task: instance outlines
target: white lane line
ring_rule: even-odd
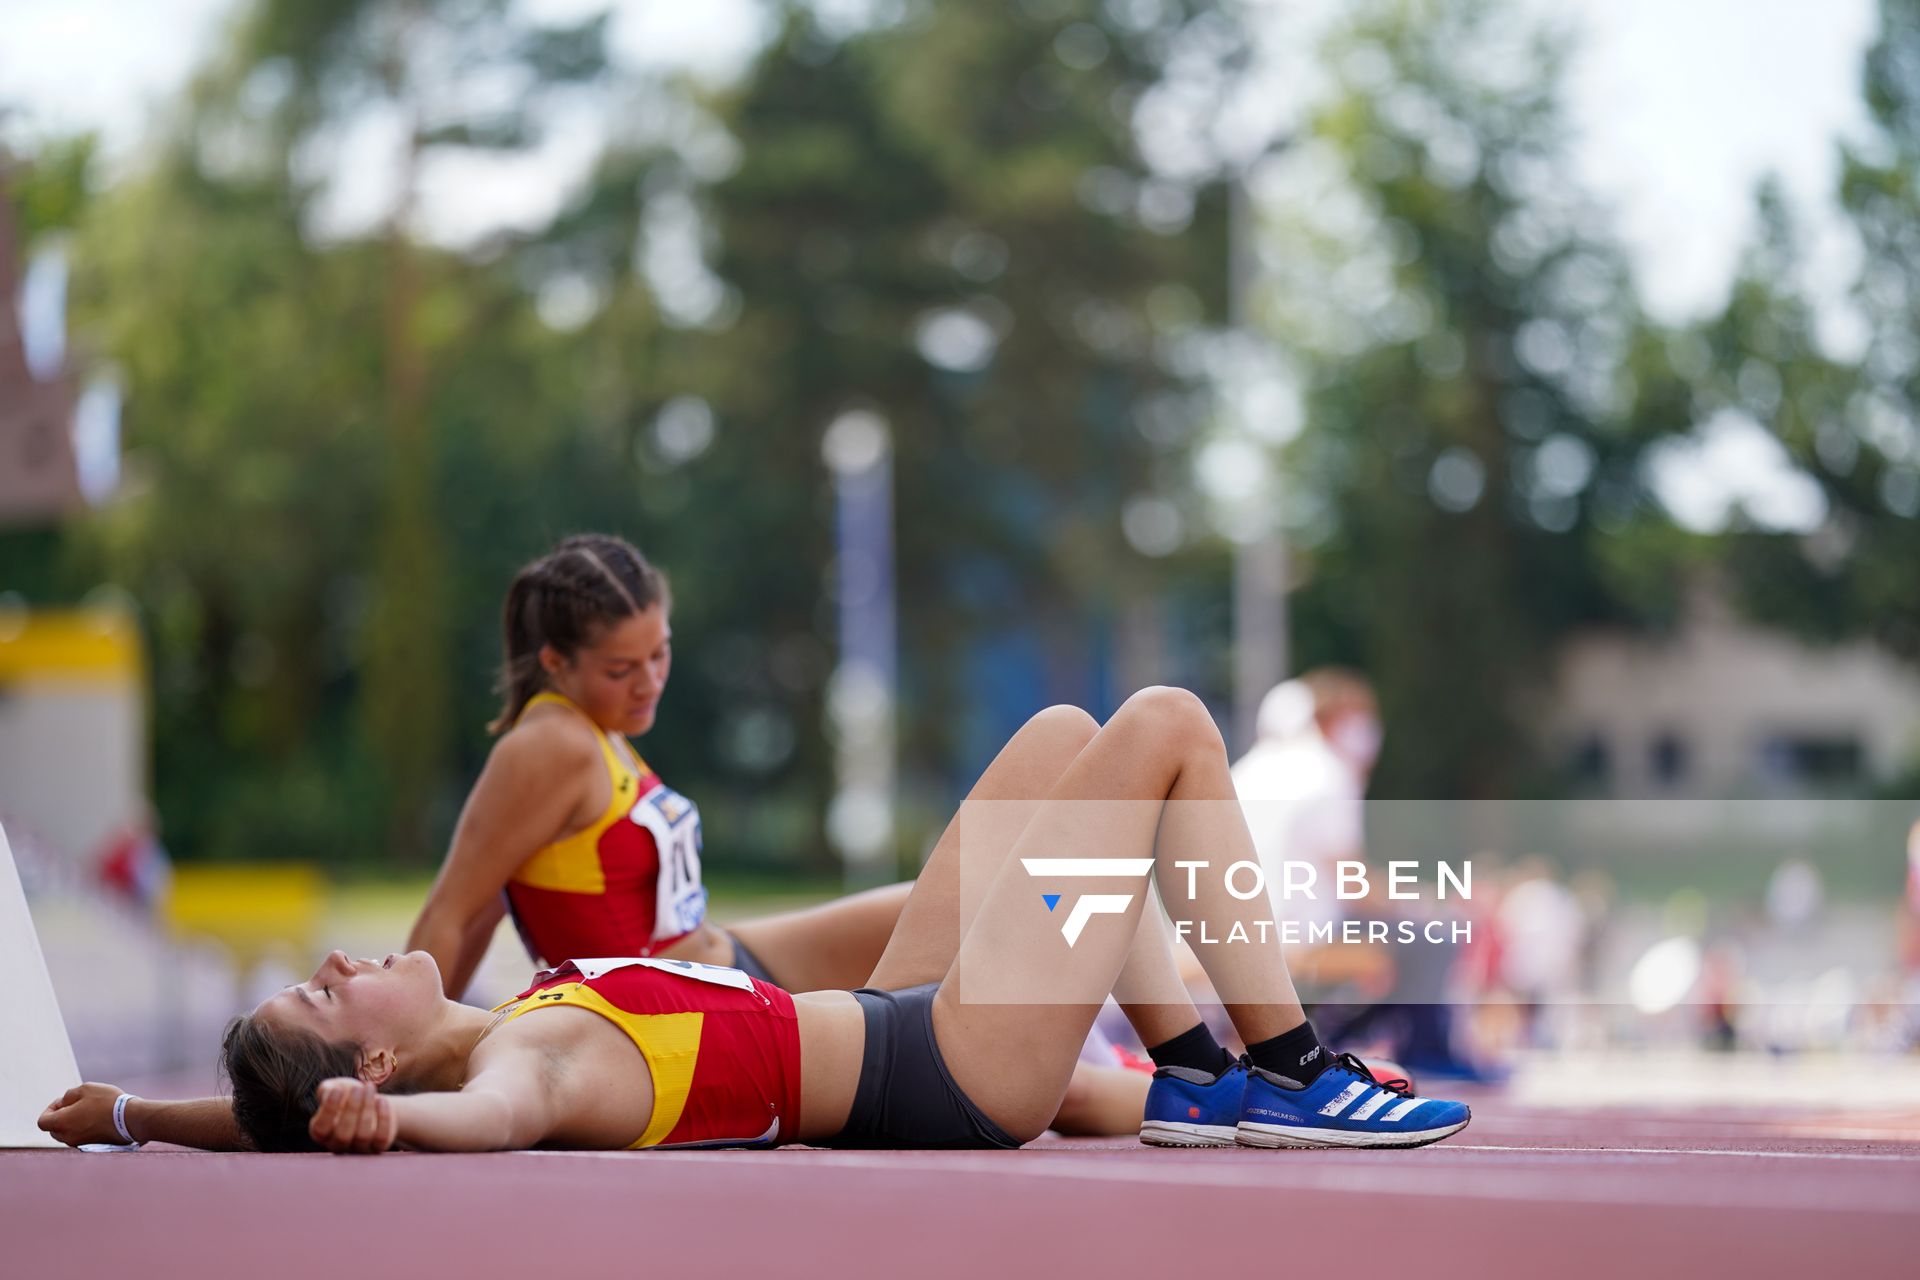
[[[1842,1161],[1879,1161],[1911,1164],[1920,1172],[1920,1150],[1911,1155],[1890,1153],[1802,1152],[1704,1148],[1668,1147],[1530,1146],[1516,1146],[1454,1143],[1447,1146],[1446,1151],[1478,1150],[1495,1152],[1624,1155],[1672,1155]]]
[[[540,1151],[515,1154],[572,1158],[776,1165],[798,1172],[823,1168],[880,1172],[985,1175],[1002,1181],[1021,1178],[1166,1187],[1201,1187],[1253,1191],[1343,1192],[1377,1198],[1395,1195],[1441,1199],[1673,1209],[1729,1209],[1910,1215],[1914,1202],[1912,1188],[1883,1182],[1817,1188],[1797,1179],[1791,1188],[1771,1183],[1742,1192],[1733,1182],[1689,1179],[1678,1186],[1619,1177],[1620,1170],[1602,1167],[1582,1171],[1628,1185],[1602,1188],[1542,1177],[1539,1169],[1462,1166],[1456,1162],[1426,1171],[1381,1151],[1379,1169],[1348,1162],[1338,1165],[1285,1164],[1287,1160],[1308,1158],[1296,1152],[1268,1161],[1237,1161],[1216,1165],[1193,1159],[1170,1161],[1161,1170],[1146,1167],[1155,1160],[1100,1161],[1070,1154],[1034,1152],[1028,1157],[902,1151],[879,1154],[817,1150],[804,1152],[674,1150],[646,1153],[615,1151]],[[1420,1172],[1441,1175],[1432,1184],[1415,1181]]]

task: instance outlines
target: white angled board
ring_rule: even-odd
[[[48,1103],[81,1080],[4,830],[0,830],[0,973],[7,976],[0,984],[0,1147],[54,1147],[60,1144],[36,1127],[36,1119]]]

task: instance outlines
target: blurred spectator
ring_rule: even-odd
[[[1778,927],[1792,929],[1808,925],[1820,914],[1825,898],[1824,886],[1819,872],[1804,859],[1794,858],[1781,862],[1770,879],[1766,895],[1766,905],[1769,918]]]
[[[1525,1040],[1537,1043],[1541,1035],[1542,1008],[1565,1002],[1578,993],[1588,922],[1586,912],[1573,890],[1561,882],[1544,859],[1529,858],[1514,869],[1511,886],[1502,898],[1497,918],[1501,941],[1501,982],[1521,1006]]]
[[[1301,921],[1301,927],[1340,920],[1343,908],[1334,892],[1336,862],[1360,857],[1364,850],[1363,810],[1365,789],[1383,738],[1376,695],[1365,678],[1349,669],[1319,668],[1271,689],[1259,708],[1254,746],[1233,766],[1232,776],[1279,918]],[[1314,897],[1282,898],[1285,862],[1305,863],[1315,870]]]
[[[1909,1046],[1920,1046],[1920,821],[1916,821],[1909,830],[1907,841],[1907,877],[1899,924],[1901,970],[1899,999],[1904,1003],[1904,1039]]]
[[[171,861],[151,825],[146,822],[130,822],[119,829],[110,837],[95,864],[96,874],[101,884],[117,897],[147,912],[157,911],[164,900],[172,875]]]

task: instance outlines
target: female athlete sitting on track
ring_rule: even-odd
[[[583,535],[569,538],[516,574],[503,607],[505,707],[491,728],[501,735],[461,814],[446,860],[407,942],[434,955],[450,996],[464,992],[503,914],[511,913],[532,956],[550,963],[580,953],[663,956],[734,967],[793,990],[851,988],[870,972],[893,929],[909,886],[889,886],[811,909],[720,928],[706,918],[700,816],[695,803],[668,787],[627,742],[652,730],[671,666],[670,596],[664,577],[632,545],[615,536]]]
[[[1217,730],[1197,697],[1170,688],[1136,694],[1086,746],[1009,840],[943,841],[915,888],[867,990],[796,995],[737,971],[653,958],[569,961],[492,1014],[446,999],[434,961],[422,951],[377,962],[330,954],[309,981],[275,995],[229,1027],[224,1050],[238,1117],[259,1150],[492,1150],[542,1145],[596,1148],[793,1142],[850,1146],[1014,1147],[1042,1132],[1055,1114],[1100,1001],[1114,987],[1159,1064],[1141,1136],[1160,1145],[1413,1146],[1442,1139],[1467,1124],[1468,1109],[1377,1083],[1355,1059],[1326,1055],[1301,1011],[1277,940],[1223,879],[1192,870],[1254,857]],[[1198,949],[1249,1052],[1235,1064],[1205,1030],[1174,976],[1162,933],[1141,926],[1149,867],[1163,897],[1183,899],[1211,936],[1249,940]],[[1050,886],[1081,894],[1092,911],[1070,911],[1067,936]],[[971,905],[961,879],[967,861],[987,886]]]

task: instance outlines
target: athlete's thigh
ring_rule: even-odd
[[[913,887],[909,882],[860,892],[812,907],[726,926],[766,967],[778,984],[790,991],[845,990],[864,985],[884,950]]]
[[[934,1027],[943,1056],[960,1087],[995,1120],[1017,1136],[1033,1136],[1055,1116],[1084,1038],[1126,958],[1146,903],[1158,802],[1052,801],[1040,806],[989,885],[934,1005]],[[1056,873],[1043,864],[1036,875],[1026,863],[1032,857],[1095,874]]]
[[[936,1036],[950,1071],[970,1097],[1009,1132],[1026,1137],[1052,1117],[1071,1073],[1081,1042],[1122,968],[1146,905],[1165,798],[1179,776],[1179,754],[1169,748],[1154,708],[1163,698],[1132,700],[1080,751],[1018,835],[1011,852],[990,878],[933,1007]]]
[[[977,910],[983,888],[1007,855],[1031,806],[1047,794],[1100,728],[1087,712],[1070,706],[1053,706],[1029,719],[988,766],[940,837],[914,885],[891,938],[866,985],[893,990],[941,980],[953,963],[961,938]]]

